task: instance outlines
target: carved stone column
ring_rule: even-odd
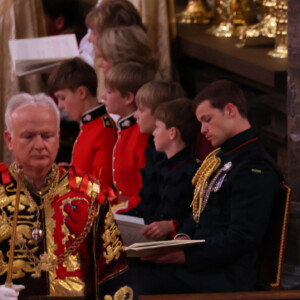
[[[288,176],[287,181],[292,190],[291,197],[292,201],[290,217],[287,240],[285,264],[283,278],[283,285],[287,288],[300,288],[300,0],[288,0],[288,73],[287,110],[288,130],[287,134],[288,140],[288,157],[286,158],[288,162]]]

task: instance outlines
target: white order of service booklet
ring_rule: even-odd
[[[125,250],[128,257],[142,257],[155,255],[159,255],[163,249],[166,250],[169,248],[176,248],[176,247],[180,248],[187,247],[199,244],[205,242],[205,240],[182,240],[176,239],[178,240],[170,240],[160,241],[141,243],[137,243],[133,244],[128,247],[125,247]]]
[[[23,76],[29,74],[49,71],[61,62],[61,61],[79,56],[79,50],[75,34],[62,34],[64,35],[49,36],[45,37],[21,39],[9,40],[9,47],[13,65],[17,76]]]
[[[144,220],[143,218],[134,217],[125,215],[117,214],[114,213],[114,216],[119,227],[122,239],[125,246],[125,250],[128,257],[140,257],[154,255],[159,253],[163,248],[186,247],[195,245],[201,243],[205,242],[205,240],[182,240],[178,239],[176,240],[154,241],[143,236],[142,232],[145,227]]]
[[[142,234],[143,229],[147,226],[145,224],[143,218],[136,217],[118,214],[114,214],[114,216],[120,230],[121,235],[123,242],[125,246],[128,246],[135,243],[139,243],[153,241],[152,239],[148,239],[144,236]]]

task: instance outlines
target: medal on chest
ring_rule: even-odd
[[[224,164],[222,168],[220,168],[216,174],[210,182],[207,187],[204,198],[205,206],[207,202],[211,192],[215,192],[219,191],[222,186],[223,183],[228,172],[232,167],[232,162],[228,162]]]
[[[213,184],[212,191],[215,192],[219,191],[224,181],[228,171],[231,169],[232,165],[232,164],[230,161],[223,166],[221,170],[222,170],[221,174],[216,174],[220,176],[218,176]],[[213,181],[215,179],[214,177]]]

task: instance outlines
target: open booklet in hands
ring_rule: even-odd
[[[122,240],[125,246],[125,250],[128,257],[137,257],[150,256],[156,254],[160,252],[162,248],[172,247],[185,247],[194,245],[205,242],[203,240],[183,240],[179,239],[175,240],[155,241],[148,239],[142,235],[142,232],[145,227],[144,220],[143,218],[134,217],[125,215],[115,214],[114,215],[121,233]]]
[[[173,248],[180,247],[178,248],[186,247],[194,245],[205,242],[205,240],[167,240],[165,241],[157,241],[153,242],[137,243],[133,244],[128,247],[125,247],[125,250],[128,257],[140,257],[151,256],[157,254],[159,254],[163,248]]]
[[[60,63],[61,61],[79,56],[79,50],[75,34],[65,34],[61,35],[51,36],[45,37],[33,38],[9,40],[9,47],[13,65],[17,76],[21,76],[29,74],[49,71]]]
[[[143,218],[134,217],[125,215],[117,214],[114,213],[114,216],[119,228],[123,242],[125,246],[128,246],[135,243],[139,243],[153,241],[152,239],[148,239],[144,236],[142,234],[143,229],[147,226],[145,224]]]

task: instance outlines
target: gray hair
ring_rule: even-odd
[[[12,114],[18,107],[31,105],[34,106],[42,106],[47,107],[53,110],[57,116],[57,120],[58,130],[60,126],[60,113],[58,108],[56,104],[52,98],[43,93],[40,93],[35,95],[31,95],[27,93],[20,93],[11,97],[7,104],[5,114],[5,122],[7,130],[12,134],[11,120],[11,116]]]

